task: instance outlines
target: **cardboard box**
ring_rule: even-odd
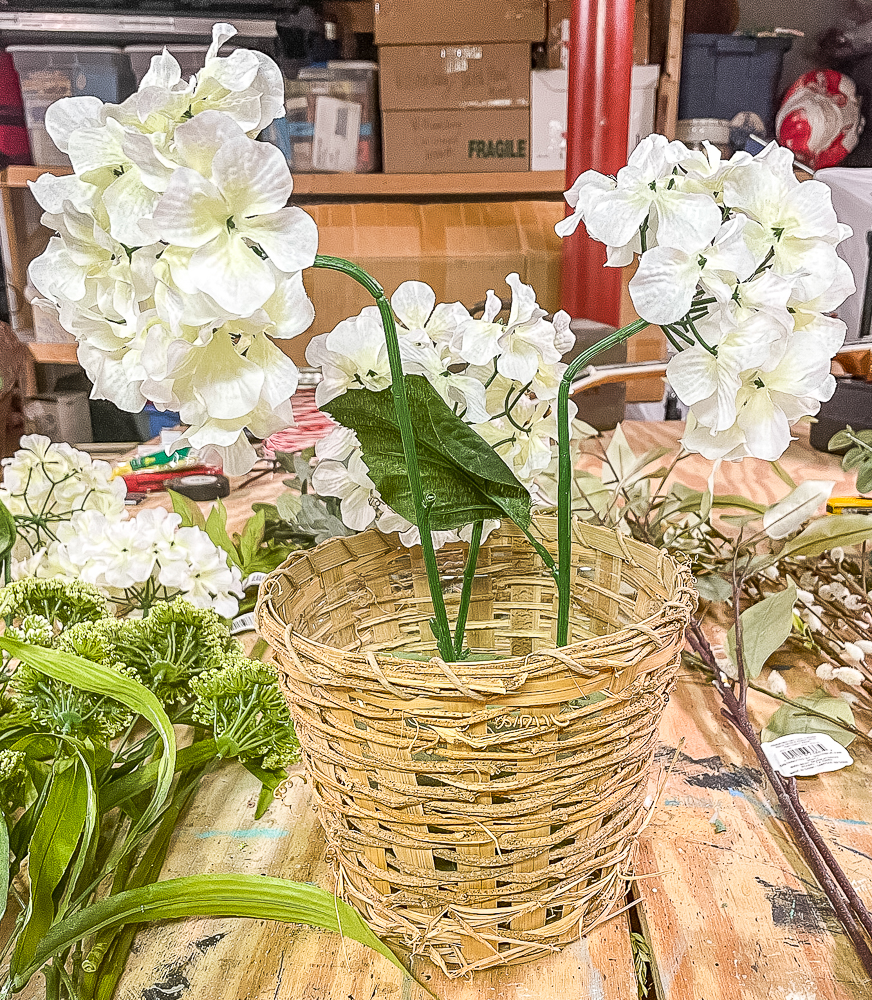
[[[435,3],[430,0],[374,0],[374,32],[376,46],[389,45],[506,42],[516,41],[539,42],[544,40],[546,32],[546,0],[439,0]]]
[[[434,109],[498,108],[528,108],[530,103],[530,45],[524,42],[499,44],[463,44],[386,46],[379,51],[379,66],[381,105],[383,111]]]
[[[401,203],[369,203],[314,205],[306,208],[319,226],[319,253],[346,257],[358,263],[383,285],[388,296],[405,280],[419,280],[428,283],[436,293],[437,302],[459,301],[469,308],[484,302],[488,288],[508,302],[511,295],[504,278],[514,270],[536,289],[539,304],[550,313],[559,309],[562,240],[554,234],[554,226],[564,215],[563,203],[555,201],[423,204]],[[333,272],[309,268],[304,273],[304,281],[315,308],[315,320],[309,331],[291,340],[275,341],[297,364],[305,365],[305,348],[312,336],[331,331],[339,322],[357,314],[373,301],[359,285]]]
[[[566,70],[532,70],[531,77],[531,170],[560,170],[565,169],[568,74]],[[632,84],[629,117],[628,142],[628,157],[640,140],[653,131],[659,66],[634,66],[632,72]]]
[[[529,144],[530,114],[526,109],[473,109],[463,110],[388,111],[382,114],[383,161],[385,173],[517,172],[530,170]]]

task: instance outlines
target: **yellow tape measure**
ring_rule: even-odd
[[[826,506],[827,513],[832,514],[872,514],[872,498],[854,497],[831,497]]]

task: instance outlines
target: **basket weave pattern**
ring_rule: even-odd
[[[576,524],[573,546],[574,584],[569,646],[555,649],[556,589],[550,573],[517,528],[506,523],[481,548],[466,633],[474,659],[448,664],[439,659],[428,623],[433,614],[425,574],[415,555],[376,531],[326,542],[311,551],[296,553],[263,584],[256,614],[258,630],[276,650],[280,681],[291,707],[338,880],[338,892],[361,910],[376,932],[429,957],[451,975],[535,958],[569,944],[615,907],[632,862],[660,714],[673,684],[686,624],[696,605],[689,571],[656,550],[600,528]],[[451,620],[458,604],[466,545],[453,545],[437,553]],[[542,517],[533,528],[547,549],[556,553],[555,523]]]

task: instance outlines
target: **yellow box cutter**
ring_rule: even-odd
[[[827,503],[826,510],[828,514],[872,514],[872,498],[854,497],[831,497]]]

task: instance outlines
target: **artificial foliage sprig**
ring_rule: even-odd
[[[0,694],[0,814],[9,845],[8,875],[15,880],[21,900],[10,945],[10,979],[19,988],[45,962],[48,1000],[88,1000],[112,996],[132,938],[129,925],[99,931],[82,945],[66,946],[42,959],[39,943],[66,928],[86,927],[100,896],[119,897],[146,891],[157,879],[174,830],[207,774],[238,760],[263,784],[255,815],[263,815],[300,749],[272,668],[248,659],[218,613],[180,600],[155,604],[144,618],[89,617],[106,607],[98,593],[77,581],[39,581],[19,581],[0,590],[0,601],[11,621],[0,641],[5,656],[4,687]],[[186,726],[194,742],[176,752],[174,726]],[[203,886],[203,913],[209,912],[208,886]],[[159,914],[173,912],[169,899]]]
[[[277,686],[275,670],[264,664],[238,657],[236,661],[220,669],[208,670],[192,680],[191,685],[196,698],[193,719],[213,733],[219,758],[235,758],[241,761],[261,760],[264,769],[271,770],[292,765],[299,759],[299,745],[286,704]]]

